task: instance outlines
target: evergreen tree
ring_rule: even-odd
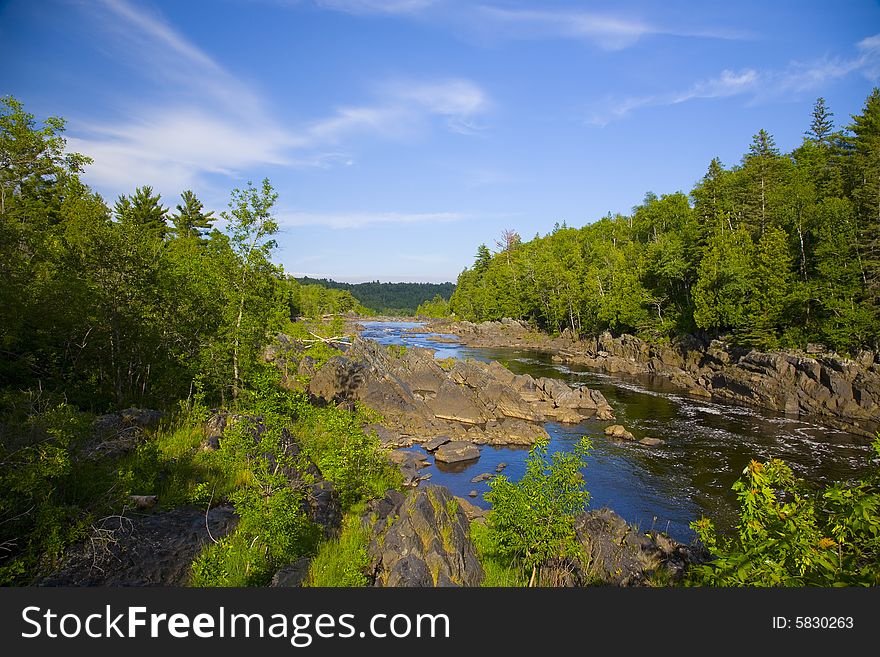
[[[812,117],[810,127],[805,133],[808,138],[818,144],[828,146],[834,131],[833,113],[827,108],[825,98],[819,97],[813,106]]]
[[[752,259],[751,278],[753,293],[749,295],[746,305],[746,316],[737,335],[738,342],[764,350],[778,348],[780,328],[784,322],[784,315],[790,292],[791,259],[789,250],[787,234],[781,229],[770,226],[764,232],[755,247]]]
[[[752,283],[752,267],[751,254],[754,245],[749,234],[741,228],[735,231],[719,232],[710,239],[707,252],[699,265],[698,280],[694,289],[694,318],[698,328],[719,330],[735,329],[742,326],[747,316],[747,307],[754,290]]]
[[[176,206],[177,214],[170,216],[174,227],[175,233],[178,238],[200,238],[212,229],[213,221],[213,211],[203,212],[203,204],[191,190],[186,190],[181,195],[183,203]]]
[[[135,194],[127,197],[123,195],[119,197],[114,207],[114,211],[120,223],[131,226],[135,226],[160,239],[164,238],[167,228],[166,219],[167,209],[161,206],[159,193],[154,196],[151,186],[137,187]]]
[[[851,183],[850,191],[854,204],[858,230],[858,253],[868,300],[880,323],[880,89],[874,88],[865,103],[862,113],[854,116],[849,130],[853,135],[848,139],[851,149],[849,160],[849,179]],[[875,332],[875,339],[880,340],[880,328]]]
[[[730,201],[727,180],[727,173],[717,157],[712,159],[705,175],[692,192],[699,227],[698,234],[699,245],[704,249],[708,241],[709,236],[716,231],[733,230]]]
[[[759,238],[770,220],[773,211],[772,204],[773,197],[781,178],[781,170],[784,162],[772,136],[762,128],[753,138],[749,151],[743,159],[742,173],[745,186],[741,200],[743,220],[750,229],[755,239]]]

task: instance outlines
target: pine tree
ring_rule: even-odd
[[[186,190],[181,195],[183,203],[176,206],[177,214],[171,216],[177,238],[201,238],[212,228],[213,220],[213,211],[203,213],[203,204],[191,190]]]
[[[880,89],[875,87],[867,99],[862,114],[852,116],[853,122],[848,128],[852,135],[848,140],[851,150],[849,160],[849,177],[852,186],[851,193],[856,212],[860,262],[866,287],[868,302],[880,319]]]
[[[770,198],[779,181],[782,158],[772,136],[762,128],[753,138],[749,151],[743,159],[743,172],[746,177],[747,187],[744,202],[744,218],[756,238],[760,237],[768,223],[771,212]]]
[[[833,113],[827,108],[825,98],[819,97],[813,106],[812,117],[810,127],[805,133],[806,136],[817,144],[825,145],[829,145],[834,130]]]
[[[166,219],[167,209],[161,206],[160,202],[161,198],[159,194],[154,195],[151,186],[143,186],[137,188],[134,195],[128,197],[120,195],[114,207],[114,212],[121,224],[142,228],[161,240],[165,236],[167,229]]]

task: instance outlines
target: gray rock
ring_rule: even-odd
[[[451,438],[447,436],[437,436],[422,444],[422,446],[425,450],[429,452],[433,452],[441,446],[449,442],[450,442]]]
[[[238,518],[231,506],[214,507],[206,514],[205,509],[187,506],[161,513],[141,514],[132,513],[126,516],[110,516],[96,523],[91,532],[90,539],[69,548],[58,571],[36,583],[40,586],[110,586],[114,587],[143,586],[186,586],[190,580],[192,562],[213,539],[218,540],[230,533],[237,526]]]
[[[452,586],[478,586],[484,575],[470,538],[468,518],[459,500],[444,487],[430,485],[414,489],[407,497],[390,490],[384,499],[371,502],[362,522],[371,529],[372,538],[368,548],[370,559],[370,576],[376,586],[415,587]]]
[[[434,452],[435,460],[446,463],[453,463],[478,459],[480,455],[479,449],[469,442],[457,441],[445,443]]]
[[[308,577],[309,568],[312,560],[308,558],[302,558],[293,563],[283,567],[274,575],[270,583],[269,587],[301,587]]]
[[[575,524],[576,535],[587,557],[578,575],[583,583],[591,584],[600,583],[621,586],[634,586],[648,584],[653,575],[662,573],[663,580],[678,581],[691,564],[701,562],[705,556],[692,547],[677,543],[669,537],[657,532],[643,532],[629,525],[612,510],[605,508],[586,512],[577,518]]]

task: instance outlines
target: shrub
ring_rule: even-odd
[[[526,461],[526,472],[519,482],[513,483],[505,476],[499,475],[490,482],[485,498],[493,507],[488,517],[489,534],[497,554],[511,563],[518,564],[530,575],[530,585],[536,585],[540,567],[552,558],[580,557],[581,550],[575,536],[574,523],[575,516],[584,510],[590,496],[585,488],[581,470],[592,446],[588,438],[583,437],[572,452],[556,452],[548,459],[548,442],[545,438],[532,448]]]
[[[733,487],[740,504],[740,520],[735,534],[729,538],[719,538],[711,521],[703,517],[691,525],[713,557],[712,561],[691,570],[690,583],[720,586],[875,586],[880,582],[880,468],[876,468],[866,480],[851,484],[836,483],[818,492],[813,491],[780,460],[772,459],[763,464],[752,460]],[[873,444],[875,458],[880,458],[880,436]]]

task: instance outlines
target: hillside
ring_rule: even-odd
[[[295,279],[302,285],[317,284],[332,289],[348,290],[362,305],[379,314],[388,315],[414,315],[419,305],[439,295],[448,301],[455,289],[455,284],[450,282],[437,284],[433,283],[394,283],[377,281],[360,283],[345,283],[323,278],[299,277]]]

